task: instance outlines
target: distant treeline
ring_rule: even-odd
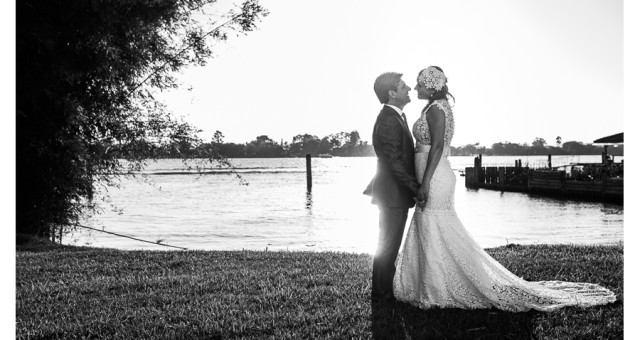
[[[557,137],[555,145],[547,145],[547,142],[541,138],[535,138],[531,146],[527,143],[520,144],[508,142],[501,142],[495,143],[490,147],[480,146],[479,143],[473,144],[469,144],[459,147],[451,147],[451,155],[458,156],[467,156],[480,154],[501,156],[506,155],[600,155],[605,148],[601,145],[586,144],[576,141],[570,141],[562,143],[561,139]],[[608,148],[608,154],[618,156],[624,155],[623,145]]]
[[[277,142],[265,135],[257,136],[255,140],[242,144],[221,142],[220,138],[214,137],[214,141],[196,144],[187,142],[155,144],[136,141],[135,149],[143,153],[148,149],[151,157],[158,158],[172,158],[195,157],[208,154],[219,153],[228,158],[268,158],[291,157],[304,157],[307,153],[313,156],[324,155],[351,157],[376,156],[373,147],[366,141],[362,141],[357,131],[336,133],[320,138],[314,135],[306,134],[300,134],[293,137],[291,142],[285,141]],[[117,152],[118,146],[111,146]]]
[[[255,140],[243,144],[218,142],[202,143],[195,145],[184,143],[169,144],[154,152],[154,157],[167,158],[178,158],[186,156],[195,156],[206,153],[209,149],[214,149],[229,158],[268,158],[291,157],[304,157],[307,153],[313,156],[326,155],[348,157],[357,157],[376,156],[373,147],[366,141],[362,141],[358,131],[342,132],[320,138],[314,135],[306,134],[295,135],[290,143],[285,141],[277,142],[265,135],[258,136]],[[524,143],[498,142],[489,147],[482,146],[478,143],[457,147],[452,146],[450,151],[452,156],[468,156],[480,154],[501,156],[508,155],[598,155],[603,152],[603,146],[571,141],[563,143],[558,139],[555,146],[549,145],[541,138],[536,138],[531,145]],[[623,145],[608,148],[608,153],[614,155],[623,155]],[[139,150],[147,149],[142,146]]]

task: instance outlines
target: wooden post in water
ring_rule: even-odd
[[[604,148],[604,150],[602,154],[602,164],[605,165],[607,164],[608,157],[607,156],[607,151],[608,145],[605,145]]]
[[[479,183],[480,181],[483,185],[485,182],[485,177],[482,168],[482,154],[479,154],[478,157],[478,163],[479,169],[478,167]]]
[[[474,158],[474,182],[476,189],[482,181],[483,185],[485,180],[481,179],[482,163],[482,156],[480,153],[479,156]]]
[[[479,171],[478,158],[476,157],[474,157],[474,163],[473,182],[474,188],[476,188],[478,187],[479,177]]]
[[[307,184],[307,190],[310,191],[311,191],[312,185],[312,181],[311,162],[311,156],[310,154],[306,154],[306,164]]]
[[[552,156],[550,153],[548,156],[548,168],[552,168],[552,164],[551,160]]]

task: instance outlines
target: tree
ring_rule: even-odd
[[[505,154],[506,150],[506,148],[505,143],[499,142],[498,143],[494,143],[491,148],[492,152],[492,154],[497,154],[497,155],[501,154]]]
[[[525,146],[517,143],[506,142],[504,146],[504,150],[505,154],[512,155],[524,155],[526,154],[526,150]]]
[[[536,137],[532,143],[531,147],[534,154],[545,154],[547,153],[546,144],[546,140],[542,138],[538,137]]]
[[[358,144],[360,140],[360,137],[358,131],[354,130],[349,135],[349,142],[353,144],[354,145]]]
[[[282,146],[277,143],[265,135],[262,135],[255,138],[257,139],[247,144],[245,148],[245,154],[249,157],[268,157],[272,158],[279,157],[283,156],[284,152]]]
[[[169,146],[179,146],[179,150],[191,149],[202,142],[197,136],[198,129],[185,122],[178,120],[153,96],[160,90],[178,87],[172,73],[191,65],[204,65],[212,55],[212,44],[226,40],[230,32],[245,33],[255,29],[255,23],[268,12],[254,0],[249,0],[225,15],[218,24],[194,19],[194,14],[205,14],[216,1],[210,0],[65,1],[61,0],[41,1],[16,1],[16,51],[17,55],[16,112],[17,219],[16,232],[51,237],[54,229],[74,225],[86,210],[96,208],[91,204],[96,184],[113,185],[119,173],[142,168],[146,158],[154,158]],[[226,159],[213,148],[205,155],[193,155],[224,163]],[[124,168],[118,157],[128,160],[132,166]]]
[[[292,142],[290,146],[290,151],[291,155],[296,156],[303,156],[307,154],[311,154],[313,156],[317,156],[321,141],[317,136],[304,133],[294,136]]]
[[[544,148],[546,145],[546,140],[542,138],[538,137],[536,137],[532,143],[532,147],[537,148]]]
[[[321,154],[328,154],[334,149],[337,144],[337,141],[333,139],[330,139],[330,136],[326,136],[321,139],[320,144],[318,148],[318,153]]]
[[[479,142],[474,143],[476,144],[468,144],[464,146],[455,149],[460,153],[460,155],[468,156],[478,154],[486,154],[487,150],[485,146],[480,146]]]
[[[347,132],[338,132],[340,133],[331,134],[329,137],[332,143],[334,143],[337,148],[341,147],[345,144],[350,141],[351,138],[351,134]]]
[[[585,144],[581,142],[575,141],[569,141],[562,144],[562,149],[566,151],[567,154],[579,155],[592,154],[596,155],[601,153],[600,148],[591,144]]]
[[[339,154],[346,156],[354,156],[358,155],[358,148],[360,141],[359,131],[355,130],[349,133],[345,132],[342,132],[338,134],[343,142],[343,144],[340,149]]]

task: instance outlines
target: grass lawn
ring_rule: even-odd
[[[18,247],[16,254],[16,334],[18,338],[104,338],[109,339],[156,338],[181,339],[276,338],[374,338],[379,339],[414,338],[530,339],[623,338],[623,306],[622,302],[585,309],[572,307],[549,313],[534,312],[510,313],[497,310],[419,309],[403,303],[372,305],[370,299],[371,255],[328,252],[236,251],[135,251],[57,246]],[[613,246],[538,245],[534,246],[511,245],[487,250],[491,255],[513,272],[527,280],[560,280],[598,283],[623,295],[623,248],[621,244]]]

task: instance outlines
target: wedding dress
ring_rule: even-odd
[[[396,261],[396,271],[393,282],[394,295],[397,299],[425,309],[433,307],[471,309],[496,307],[503,310],[517,312],[530,310],[551,311],[567,306],[590,306],[610,303],[616,300],[614,292],[595,284],[551,281],[528,282],[510,272],[483,250],[467,231],[457,216],[454,206],[454,190],[456,179],[448,159],[450,143],[454,133],[454,119],[448,100],[442,99],[434,102],[445,114],[444,151],[431,180],[427,205],[423,212],[416,206],[401,252]],[[416,140],[415,162],[417,178],[421,181],[426,167],[430,143],[430,134],[426,119],[427,107],[413,126],[413,133]]]

